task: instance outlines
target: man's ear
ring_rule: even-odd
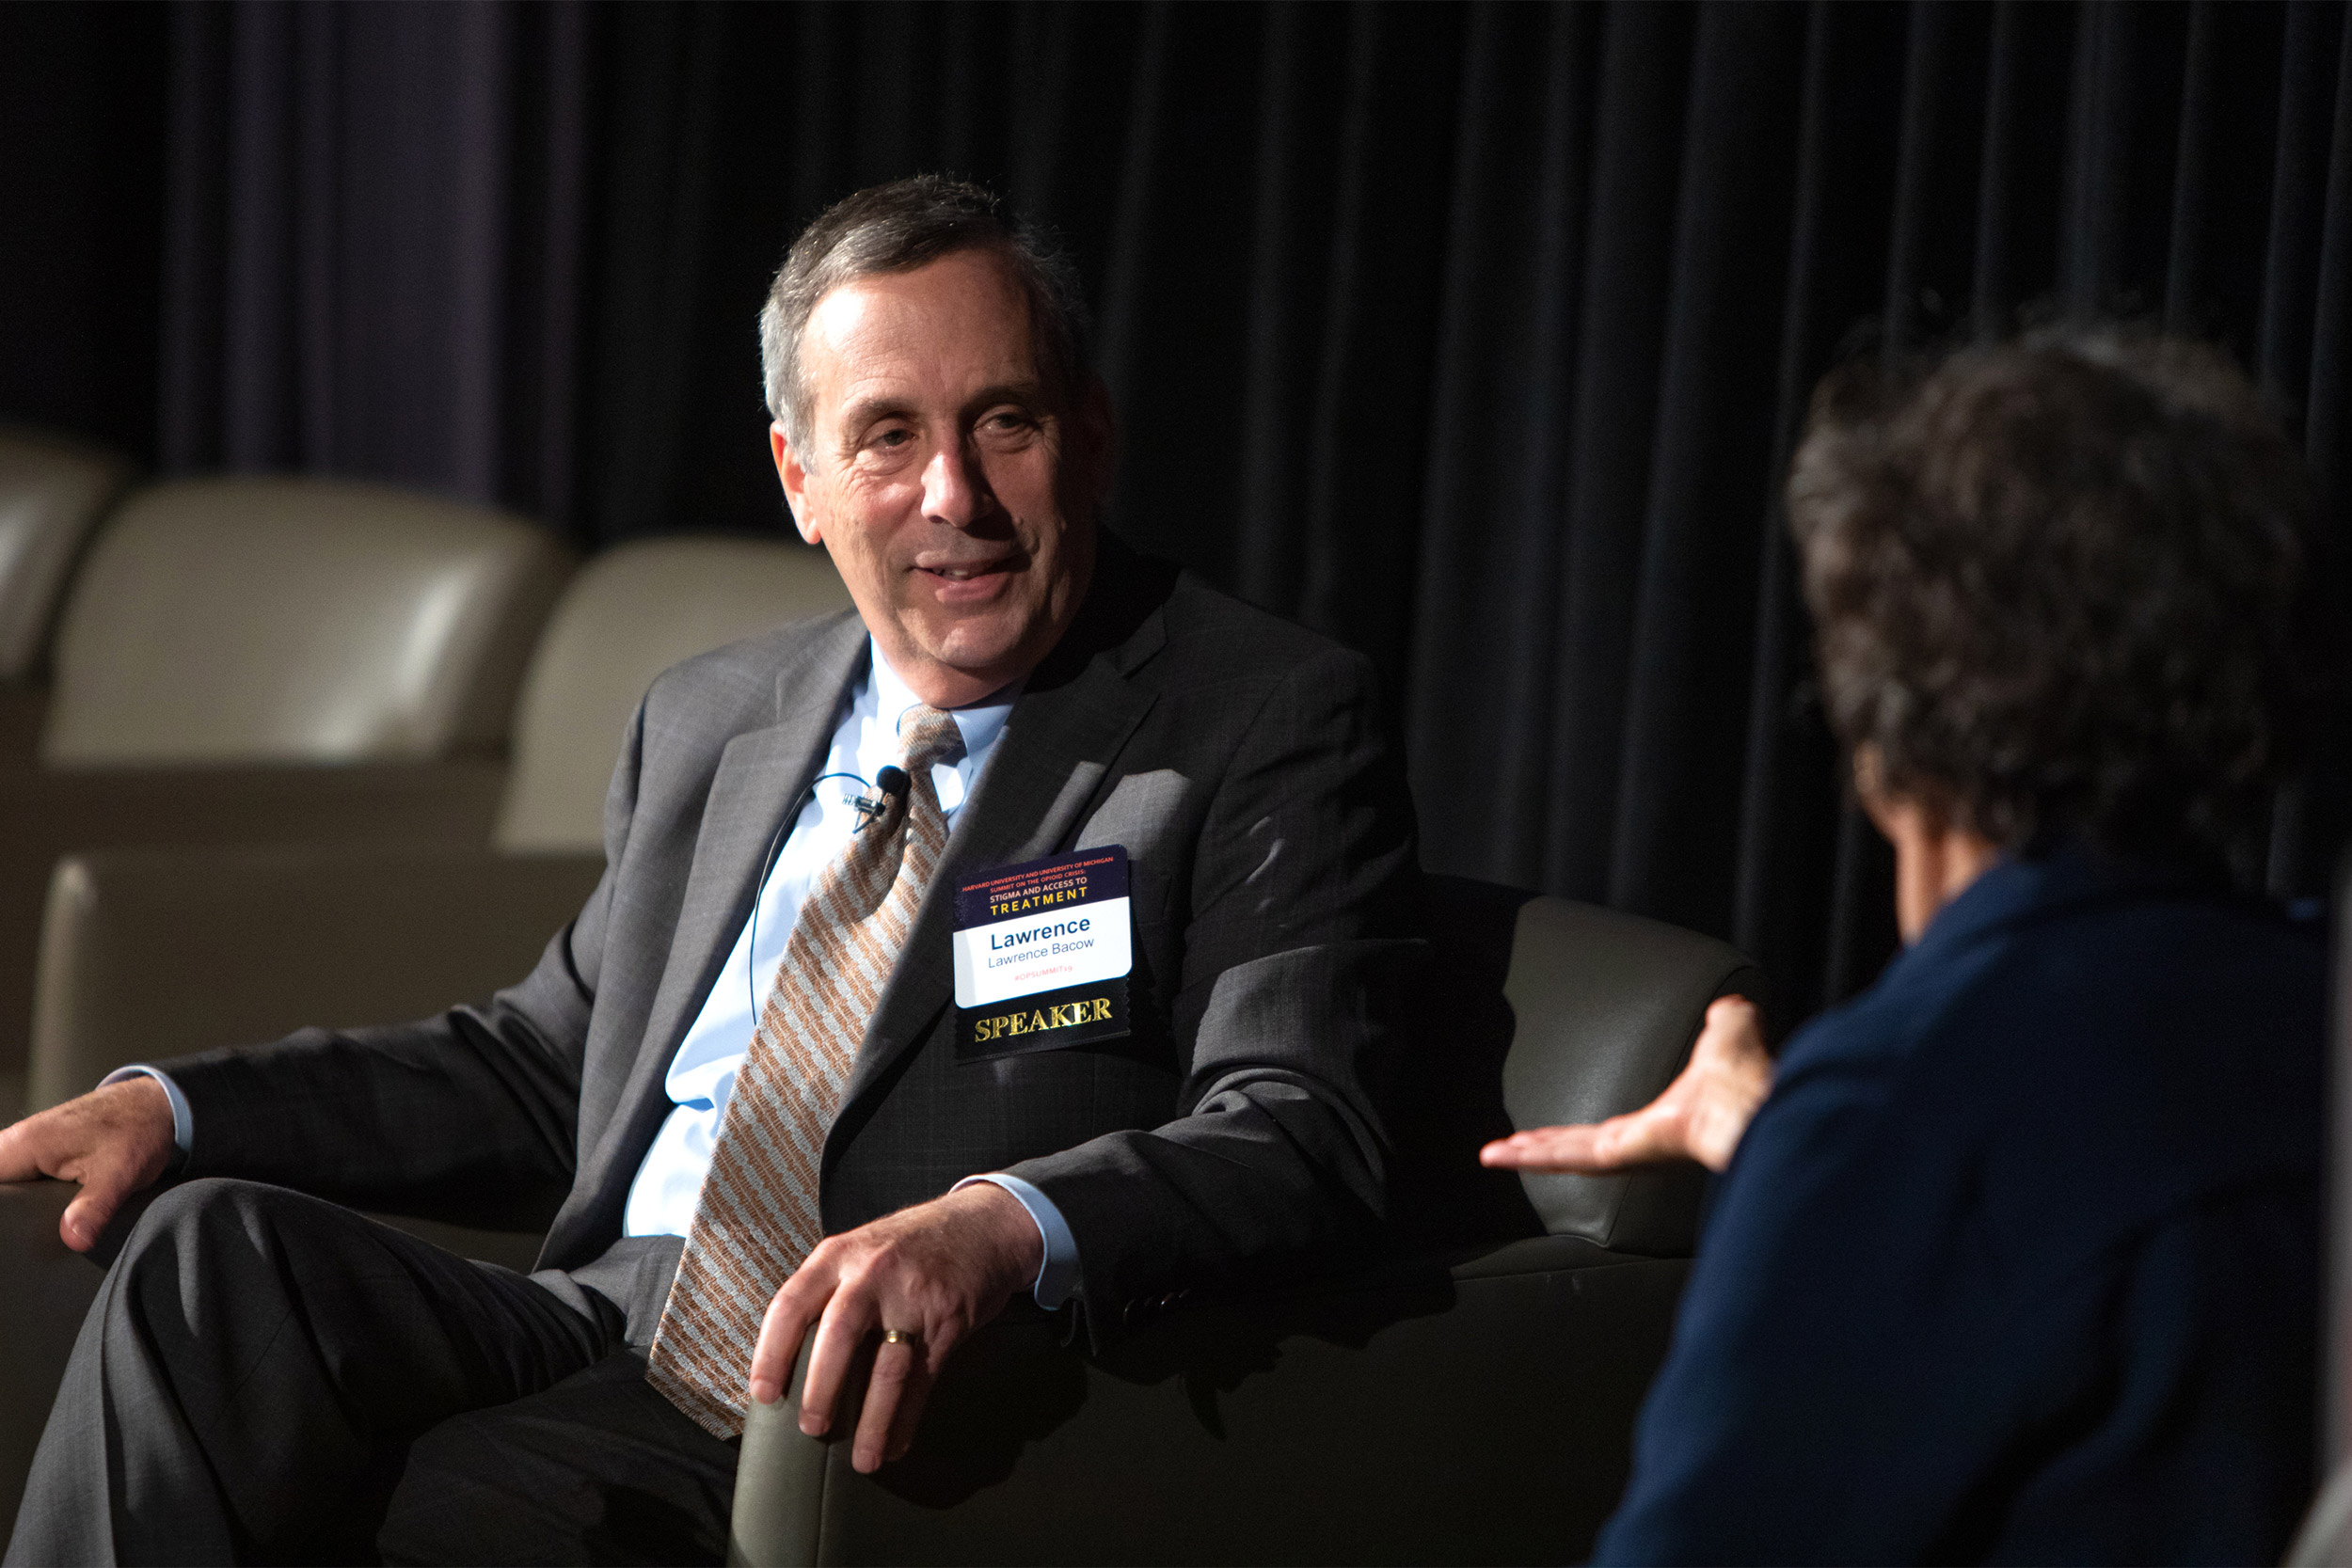
[[[777,420],[771,425],[771,453],[781,483],[786,501],[800,535],[810,545],[821,544],[821,532],[808,496],[808,473],[795,451],[781,422]]]

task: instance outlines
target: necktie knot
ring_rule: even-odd
[[[898,722],[898,735],[904,749],[904,767],[909,775],[919,776],[924,771],[962,751],[961,734],[950,713],[918,704],[903,712]]]

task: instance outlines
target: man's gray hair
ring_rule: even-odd
[[[919,175],[860,190],[827,208],[792,244],[759,316],[767,404],[796,451],[807,454],[811,410],[799,356],[805,326],[818,301],[833,289],[864,277],[910,271],[959,250],[986,249],[1002,256],[1027,299],[1035,366],[1056,405],[1068,410],[1086,380],[1087,313],[1073,266],[1034,228],[1004,215],[997,197],[977,185],[932,175]]]

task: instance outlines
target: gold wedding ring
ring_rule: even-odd
[[[886,1345],[893,1344],[904,1344],[910,1347],[914,1347],[919,1344],[919,1335],[914,1331],[896,1329],[883,1329],[882,1336],[882,1342]]]

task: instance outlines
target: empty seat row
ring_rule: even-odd
[[[0,438],[0,548],[12,537],[4,519],[24,519],[17,559],[42,562],[52,597],[68,579],[47,657],[26,654],[16,673],[49,669],[45,703],[21,678],[9,687],[17,734],[39,736],[0,759],[0,1116],[49,1103],[87,1087],[111,1061],[93,1064],[70,985],[44,1009],[46,1053],[33,1068],[35,953],[46,903],[95,919],[109,852],[144,851],[157,888],[198,870],[155,856],[198,846],[339,845],[379,852],[394,845],[595,852],[603,793],[630,707],[655,673],[678,658],[767,626],[848,604],[824,554],[787,540],[664,539],[607,551],[576,574],[572,554],[525,518],[378,486],[279,478],[183,480],[135,490],[99,521],[124,471],[65,449]],[[19,470],[60,476],[8,500],[7,475]],[[39,594],[0,575],[0,606]],[[76,850],[100,857],[56,879],[52,870]]]

